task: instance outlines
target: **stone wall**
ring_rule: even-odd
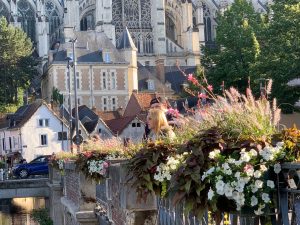
[[[127,177],[126,162],[114,161],[111,165],[109,169],[109,174],[107,179],[97,186],[97,200],[100,207],[99,220],[104,221],[109,225],[108,221],[115,225],[145,225],[143,224],[153,225],[157,224],[157,202],[155,196],[148,196],[146,202],[138,202],[136,192],[131,183],[127,181]]]
[[[63,209],[63,213],[64,221],[63,225],[96,225],[98,224],[96,215],[94,211],[96,204],[96,184],[93,180],[88,179],[79,171],[77,171],[74,162],[69,162],[64,164],[64,197],[61,198],[61,202]]]

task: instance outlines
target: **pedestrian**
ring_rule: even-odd
[[[162,139],[169,139],[171,140],[175,138],[175,134],[172,129],[172,128],[168,123],[165,113],[165,112],[159,109],[150,109],[149,113],[147,117],[147,123],[150,130],[150,133],[148,137],[148,140],[154,141]]]

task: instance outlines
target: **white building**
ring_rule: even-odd
[[[0,154],[4,156],[5,155],[14,159],[19,158],[23,158],[29,161],[40,155],[50,155],[54,152],[55,153],[62,150],[66,151],[68,148],[68,127],[46,104],[41,101],[37,101],[32,104],[20,107],[14,114],[8,115],[2,119],[0,127],[0,138],[1,142],[0,149]]]

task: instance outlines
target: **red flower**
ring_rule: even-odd
[[[192,81],[194,79],[193,74],[188,74],[188,81]]]
[[[92,153],[90,152],[85,152],[83,153],[85,157],[90,158],[92,155]]]

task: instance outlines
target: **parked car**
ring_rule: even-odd
[[[45,156],[40,156],[28,163],[19,164],[12,168],[14,176],[18,177],[23,179],[28,177],[31,175],[45,175],[49,173],[48,168],[48,166],[49,158],[52,156],[48,155],[43,155]]]

